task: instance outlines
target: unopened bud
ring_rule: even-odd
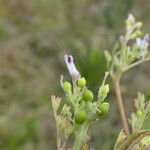
[[[98,97],[104,99],[106,98],[109,92],[109,85],[107,84],[105,85],[100,87],[98,94]]]
[[[67,81],[66,80],[63,84],[63,88],[65,92],[71,92],[72,88],[71,84]]]
[[[131,22],[127,20],[125,22],[127,27],[131,26]]]
[[[80,78],[77,82],[78,86],[82,88],[86,85],[86,81],[84,77]]]
[[[139,30],[137,30],[137,32],[136,30],[134,34],[138,37],[142,35],[142,32]]]
[[[136,112],[138,118],[140,119],[141,118],[143,113],[141,112],[143,111],[139,110]]]
[[[138,29],[142,27],[142,21],[141,23],[140,21],[136,23],[136,26]]]

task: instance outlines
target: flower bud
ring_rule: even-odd
[[[86,89],[83,94],[82,97],[83,100],[87,102],[90,101],[92,101],[94,97],[93,93],[91,92],[93,91],[91,91],[87,89]]]
[[[125,20],[131,24],[134,24],[135,23],[135,19],[133,15],[131,14],[129,14],[127,20]]]
[[[142,27],[142,21],[141,23],[140,21],[136,23],[136,26],[138,29]]]
[[[63,88],[65,92],[71,92],[72,88],[71,84],[67,81],[66,80],[63,84]]]
[[[83,110],[79,110],[75,116],[75,121],[77,124],[81,124],[85,122],[87,118],[86,112]]]
[[[136,112],[137,117],[140,119],[141,118],[143,113],[141,112],[143,111],[139,110]]]
[[[143,33],[139,30],[137,30],[133,33],[132,33],[131,37],[133,38],[131,39],[134,39],[141,36],[142,34]]]
[[[137,37],[138,37],[142,35],[142,32],[139,30],[135,31],[136,38]]]
[[[131,26],[131,25],[130,21],[126,20],[125,22],[127,27]]]
[[[109,110],[109,103],[105,102],[104,102],[97,107],[99,110],[98,114],[101,116],[103,116],[107,114]]]
[[[80,78],[77,82],[78,86],[82,88],[86,85],[86,81],[84,77]]]
[[[109,92],[109,85],[107,84],[105,85],[100,87],[98,94],[98,97],[104,99],[106,98]]]

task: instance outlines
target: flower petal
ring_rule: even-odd
[[[66,64],[70,74],[73,78],[80,78],[80,74],[76,68],[75,64],[74,63],[72,55],[70,55],[66,54],[64,57]]]

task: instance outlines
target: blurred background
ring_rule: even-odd
[[[103,52],[105,50],[111,50],[118,37],[125,32],[125,26],[124,22],[128,14],[131,13],[139,20],[143,22],[143,32],[150,32],[150,0],[79,0],[81,1],[73,0],[0,0],[0,150],[56,150],[56,134],[54,118],[53,118],[50,98],[52,94],[63,97],[63,92],[59,84],[60,74],[64,75],[65,80],[70,80],[63,58],[65,53],[71,53],[75,58],[75,62],[82,75],[88,80],[88,87],[96,93],[106,70],[106,64]],[[119,116],[115,101],[113,85],[108,100],[111,104],[111,109],[108,116],[91,127],[88,133],[92,136],[90,145],[97,150],[111,150],[121,128],[119,120]],[[133,100],[136,96],[138,91],[141,91],[148,96],[150,95],[150,71],[149,67],[150,63],[147,62],[129,71],[124,76],[122,80],[122,90],[128,118],[133,109]]]

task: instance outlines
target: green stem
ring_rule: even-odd
[[[72,150],[81,150],[82,145],[86,142],[87,137],[86,136],[89,125],[89,123],[84,123],[77,131],[75,136],[75,140]]]
[[[138,65],[147,61],[150,61],[150,57],[146,57],[148,58],[143,59],[131,64],[125,71],[126,71]]]

